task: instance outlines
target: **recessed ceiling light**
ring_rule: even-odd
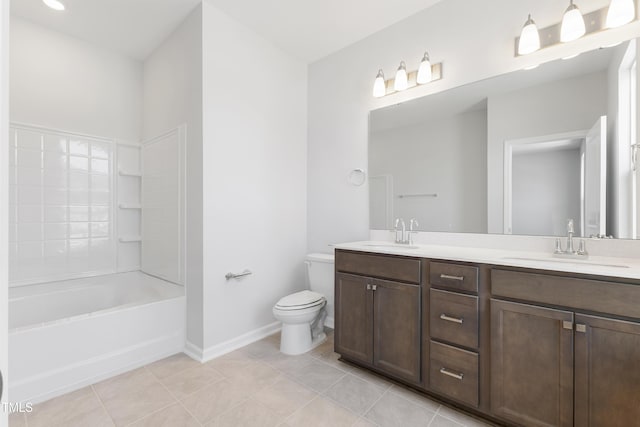
[[[57,0],[43,0],[44,3],[49,7],[57,11],[63,11],[66,9],[65,8],[64,4]]]

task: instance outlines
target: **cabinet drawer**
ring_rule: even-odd
[[[430,289],[430,332],[431,338],[437,338],[455,344],[467,347],[474,348],[478,348],[478,297],[439,290]]]
[[[572,308],[629,317],[640,318],[640,285],[567,277],[554,276],[552,275],[493,269],[491,273],[491,292],[493,296],[497,296]]]
[[[448,288],[454,290],[460,290],[474,292],[478,292],[478,269],[477,267],[437,262],[430,262],[430,283],[435,286]]]
[[[409,258],[379,255],[373,255],[337,250],[335,256],[335,267],[337,271],[401,281],[419,284],[421,275],[420,260]]]
[[[454,399],[476,407],[479,405],[478,354],[447,345],[431,341],[430,350],[430,385],[433,390]]]

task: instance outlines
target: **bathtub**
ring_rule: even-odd
[[[14,402],[40,402],[182,351],[185,343],[185,320],[186,312],[184,288],[140,272],[129,272],[72,280],[9,288],[9,399]]]

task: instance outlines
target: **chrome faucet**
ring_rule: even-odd
[[[406,231],[406,226],[405,221],[401,218],[396,218],[394,227],[395,233],[395,243],[399,244],[403,244],[407,243],[405,239]],[[401,235],[399,239],[398,237],[398,228],[400,224],[401,226]]]
[[[418,231],[413,229],[415,228],[413,227],[418,227],[419,225],[418,221],[414,218],[413,217],[410,221],[410,225],[408,234],[407,238],[407,242],[409,245],[413,245],[413,234],[417,233]]]
[[[574,250],[573,240],[574,228],[574,220],[570,218],[567,222],[567,247],[565,253],[572,254],[573,254],[577,251]]]
[[[579,243],[579,247],[577,251],[575,250],[573,237],[574,235],[574,219],[568,219],[567,224],[567,237],[566,250],[563,250],[561,240],[560,238],[556,238],[555,245],[554,256],[561,257],[570,258],[574,258],[578,257],[583,259],[588,258],[588,253],[586,247],[585,240],[581,239]]]

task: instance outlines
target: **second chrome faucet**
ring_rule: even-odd
[[[409,230],[406,230],[406,225],[404,219],[400,218],[396,218],[394,227],[395,235],[395,243],[400,244],[406,244],[410,245],[413,244],[413,234],[418,232],[413,228],[419,226],[418,222],[414,217],[410,221]],[[400,236],[398,235],[400,231]]]
[[[574,220],[570,218],[567,222],[567,237],[566,250],[563,250],[560,238],[556,238],[554,255],[558,256],[567,257],[577,257],[584,258],[588,257],[588,251],[587,253],[584,239],[580,239],[579,247],[577,251],[575,250],[574,245],[573,236],[574,238]]]

